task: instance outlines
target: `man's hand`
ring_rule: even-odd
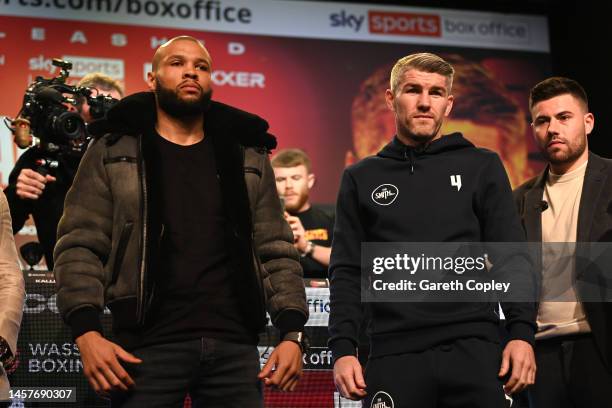
[[[297,385],[302,373],[302,352],[300,346],[292,341],[282,341],[274,350],[268,359],[266,364],[258,375],[259,379],[264,381],[264,385],[273,386],[283,391],[293,391]]]
[[[23,199],[30,199],[35,200],[39,198],[48,182],[55,182],[56,178],[49,175],[44,176],[37,172],[31,169],[23,168],[18,176],[16,186],[16,192],[17,196]]]
[[[502,364],[498,376],[501,377],[505,376],[511,368],[511,375],[504,387],[505,393],[510,394],[522,391],[526,387],[535,383],[536,366],[534,352],[532,346],[527,342],[520,340],[512,340],[506,346],[502,355]]]
[[[125,391],[134,386],[134,381],[124,369],[119,362],[119,360],[134,364],[138,364],[143,361],[129,353],[116,344],[107,340],[99,333],[95,331],[90,331],[76,338],[76,344],[78,345],[84,369],[84,373],[93,389],[99,394],[104,396],[109,394],[112,391]]]
[[[305,230],[299,218],[295,216],[292,216],[285,211],[285,218],[291,228],[294,235],[294,245],[300,253],[305,253],[308,242],[305,237]]]
[[[343,397],[353,400],[360,400],[367,395],[365,382],[361,365],[355,356],[344,356],[335,361],[333,370],[334,381],[337,388]]]

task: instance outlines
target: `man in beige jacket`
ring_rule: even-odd
[[[18,263],[18,257],[12,232],[10,212],[5,194],[0,191],[0,402],[9,398],[9,383],[4,369],[12,364],[15,351],[16,353],[17,338],[21,322],[25,293],[23,276]]]

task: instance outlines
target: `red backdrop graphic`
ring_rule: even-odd
[[[520,108],[526,125],[528,121],[527,102],[528,89],[549,72],[549,55],[542,53],[433,47],[415,45],[269,37],[118,25],[99,23],[47,20],[0,16],[0,26],[5,34],[0,40],[0,52],[3,57],[0,73],[3,96],[0,100],[0,115],[13,116],[18,112],[26,86],[37,75],[48,77],[58,73],[50,70],[50,60],[55,57],[77,57],[79,74],[99,70],[121,79],[128,94],[145,90],[145,64],[149,63],[160,39],[187,34],[204,40],[213,58],[215,88],[213,97],[218,100],[258,114],[269,121],[272,133],[278,137],[279,147],[302,147],[312,156],[313,168],[320,180],[313,192],[314,202],[334,202],[341,170],[345,167],[347,152],[354,150],[352,114],[354,101],[364,93],[362,85],[379,68],[389,66],[397,59],[412,52],[427,51],[444,54],[457,54],[481,67],[498,83]],[[533,151],[528,130],[513,136],[515,142],[526,146],[525,156]],[[481,114],[482,106],[474,106],[471,115],[477,119]],[[1,181],[6,182],[7,177],[5,164]],[[465,102],[458,97],[455,110]],[[393,128],[383,135],[388,139],[392,136]],[[1,157],[3,164],[15,158]],[[385,89],[375,89],[381,97]],[[44,35],[43,41],[31,38]],[[528,165],[539,168],[537,162]]]

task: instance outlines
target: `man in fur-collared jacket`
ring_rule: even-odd
[[[211,100],[211,57],[202,44],[192,37],[182,36],[170,40],[156,51],[147,81],[152,92],[131,95],[120,102],[91,131],[103,135],[87,150],[66,201],[64,214],[59,226],[55,268],[60,312],[71,328],[81,353],[86,377],[98,393],[110,395],[114,406],[131,407],[175,406],[189,393],[195,405],[206,402],[206,406],[262,406],[262,383],[291,391],[296,385],[302,370],[303,328],[308,316],[301,270],[289,227],[283,218],[267,151],[276,145],[263,118]],[[266,325],[266,308],[284,340],[275,348],[266,366],[259,371],[258,334]],[[112,311],[114,343],[103,337],[99,316],[105,305]]]

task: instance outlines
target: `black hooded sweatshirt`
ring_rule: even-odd
[[[361,242],[525,242],[525,237],[512,198],[510,184],[498,155],[486,149],[477,148],[456,132],[436,140],[423,147],[412,148],[401,143],[396,137],[375,156],[367,158],[344,170],[338,198],[330,267],[330,346],[335,360],[346,355],[355,355],[364,304],[372,310],[369,330],[371,339],[371,357],[421,351],[459,338],[477,337],[496,342],[500,341],[497,303],[431,303],[381,302],[362,304],[360,295]],[[510,337],[534,343],[536,311],[534,303],[501,303]],[[379,205],[373,199],[373,192],[386,183],[396,187],[397,195],[391,204]],[[527,273],[531,272],[529,262],[525,258],[518,266]],[[461,176],[461,189],[452,183],[451,176]]]

